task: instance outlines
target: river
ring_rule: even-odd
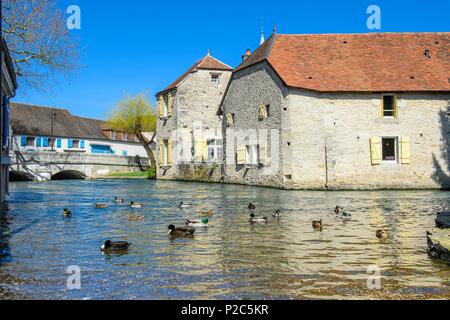
[[[289,191],[243,186],[140,180],[100,180],[96,181],[59,181],[44,183],[11,183],[10,212],[0,214],[0,299],[300,299],[450,299],[450,265],[432,259],[427,255],[426,230],[434,227],[435,212],[450,209],[450,192],[430,191],[321,192]],[[209,229],[198,230],[193,238],[168,238],[168,224],[183,225],[184,218],[197,216],[199,210],[214,210]],[[281,209],[283,215],[280,220],[272,219],[265,225],[250,225],[247,206],[250,201],[257,205],[256,213],[270,216],[275,209]],[[100,247],[107,239],[133,242],[128,252],[119,255],[101,254]],[[80,268],[81,290],[70,290],[67,286],[68,266],[76,266]],[[381,289],[367,288],[369,266],[378,266],[381,273]],[[145,207],[134,211],[125,205],[114,205],[111,200],[114,195],[143,203]],[[354,215],[350,221],[344,221],[332,213],[338,203]],[[374,235],[380,227],[392,234],[389,240],[381,241]],[[312,221],[322,219],[325,225],[321,232],[312,230]],[[146,215],[143,221],[129,222],[127,216],[131,213]],[[183,200],[193,202],[193,208],[182,210],[176,206]],[[102,210],[93,208],[94,202],[110,202],[109,208]],[[66,206],[73,211],[72,219],[63,217],[60,210]]]

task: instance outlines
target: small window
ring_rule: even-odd
[[[257,165],[259,161],[258,157],[259,151],[259,146],[257,145],[247,145],[246,148],[246,160],[247,158],[246,164],[249,165]]]
[[[78,140],[74,139],[73,141],[72,139],[72,148],[75,149],[79,149],[80,147],[80,140]]]
[[[124,133],[123,138],[124,141],[128,141],[128,134],[126,133]]]
[[[211,77],[211,82],[214,83],[218,84],[220,80],[220,76],[217,74],[212,74]]]
[[[221,161],[223,154],[223,141],[220,139],[211,139],[207,141],[207,161],[210,162],[217,162]]]
[[[397,149],[398,151],[397,142],[397,138],[383,138],[382,141],[382,160],[386,162],[396,162],[397,160]]]
[[[115,131],[111,131],[110,135],[110,139],[113,140],[117,139],[116,138],[116,132]]]
[[[24,146],[30,147],[34,147],[35,145],[35,138],[33,137],[27,137],[26,140],[26,145]]]
[[[266,105],[265,107],[266,111],[266,117],[270,117],[271,116],[270,109],[270,105]]]
[[[383,98],[383,102],[382,113],[384,118],[396,118],[397,116],[397,99],[395,95],[384,95]]]

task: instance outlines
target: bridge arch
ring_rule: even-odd
[[[84,173],[79,171],[73,170],[64,170],[52,175],[51,180],[85,180],[87,177]]]
[[[12,182],[17,182],[34,181],[34,177],[30,174],[25,172],[19,171],[10,170],[9,173],[9,181]]]

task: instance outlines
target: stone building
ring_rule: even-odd
[[[226,134],[223,171],[224,182],[294,189],[401,189],[450,188],[449,144],[450,120],[450,33],[374,33],[369,34],[287,35],[274,34],[238,67],[234,71],[228,88],[218,112],[224,118],[223,129]]]
[[[12,60],[5,41],[2,37],[1,42],[1,97],[0,120],[0,129],[1,133],[0,140],[0,146],[1,150],[0,155],[0,206],[5,201],[6,197],[5,197],[8,192],[9,173],[10,157],[9,159],[10,137],[9,114],[9,99],[15,96],[15,92],[18,86]]]
[[[209,181],[218,181],[222,178],[220,166],[223,152],[222,141],[222,120],[217,114],[217,110],[227,87],[232,72],[232,68],[213,57],[209,54],[198,61],[183,74],[180,78],[156,95],[158,103],[159,115],[157,126],[157,179],[163,179]]]

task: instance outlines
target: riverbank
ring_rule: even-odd
[[[153,167],[153,169],[149,169],[146,171],[133,172],[123,173],[114,173],[107,176],[106,178],[111,179],[156,179],[156,171]]]

